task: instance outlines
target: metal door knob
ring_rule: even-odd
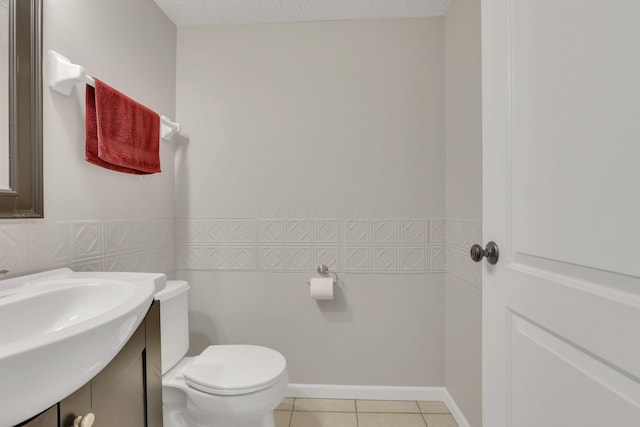
[[[497,244],[492,241],[487,244],[485,250],[478,244],[473,245],[470,249],[470,255],[474,262],[480,262],[485,256],[488,263],[494,265],[498,262],[499,256],[499,250]]]

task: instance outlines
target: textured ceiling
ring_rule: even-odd
[[[206,25],[312,21],[358,19],[440,16],[445,14],[453,0],[154,0],[158,5],[177,26],[191,26]]]

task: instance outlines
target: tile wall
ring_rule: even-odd
[[[392,219],[230,219],[207,218],[178,221],[178,268],[189,270],[251,271],[274,272],[312,272],[318,264],[325,264],[333,271],[351,273],[441,273],[445,271],[445,241],[446,223],[444,219],[432,218]]]
[[[12,275],[63,267],[70,267],[79,271],[171,271],[177,268],[189,270],[256,271],[271,272],[309,272],[319,264],[327,264],[332,271],[352,273],[440,273],[446,271],[477,287],[481,287],[481,264],[472,262],[468,254],[469,246],[482,241],[482,228],[480,220],[448,220],[433,218],[417,219],[364,219],[350,220],[328,219],[198,219],[178,221],[176,234],[176,223],[171,219],[139,220],[90,220],[59,222],[35,221],[7,221],[0,224],[0,268],[9,269]]]
[[[451,274],[478,288],[482,288],[482,263],[476,263],[472,261],[469,254],[469,250],[472,245],[477,243],[484,244],[482,240],[482,224],[481,220],[472,220],[448,219],[446,222],[446,272]]]
[[[118,271],[167,272],[175,270],[175,221],[170,219],[146,220],[89,220],[58,222],[38,221],[8,221],[0,223],[0,268],[7,268],[12,276],[63,267],[69,267],[77,271]]]

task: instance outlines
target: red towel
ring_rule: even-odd
[[[95,78],[95,89],[88,84],[86,88],[86,160],[101,167],[127,173],[138,174],[150,174],[160,172],[159,141],[160,118],[156,113]]]

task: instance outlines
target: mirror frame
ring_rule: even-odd
[[[10,46],[9,65],[9,175],[10,189],[0,189],[0,218],[44,218],[43,193],[42,107],[42,0],[10,0],[9,13],[9,42]]]

